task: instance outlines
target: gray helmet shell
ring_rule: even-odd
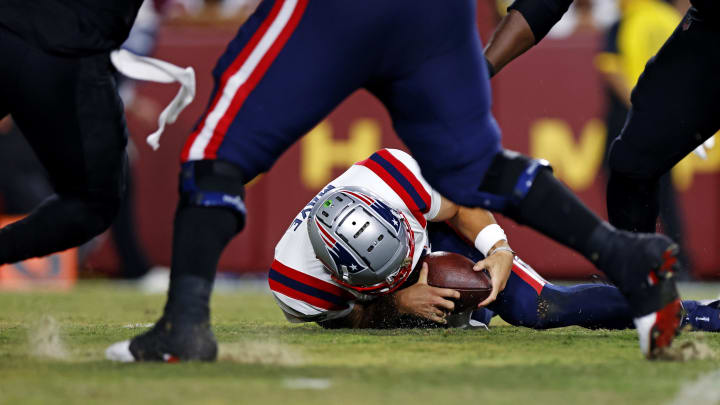
[[[386,284],[392,286],[400,269],[407,265],[410,248],[409,234],[404,217],[399,211],[389,207],[383,200],[361,187],[348,186],[335,189],[320,197],[312,209],[308,219],[308,232],[315,255],[336,278],[354,287],[369,287]]]

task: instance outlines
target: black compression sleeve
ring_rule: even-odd
[[[515,0],[508,10],[516,10],[522,14],[533,32],[536,44],[540,42],[555,24],[560,20],[571,4],[573,0]]]

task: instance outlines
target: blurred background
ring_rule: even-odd
[[[628,106],[630,92],[646,61],[659,49],[688,7],[687,0],[578,0],[546,40],[506,68],[492,80],[495,115],[502,129],[504,147],[549,160],[558,176],[594,210],[606,218],[605,201],[606,174],[604,164],[607,144],[620,132]],[[139,279],[169,266],[173,216],[178,197],[176,192],[180,149],[207,102],[212,85],[211,70],[225,46],[257,4],[258,0],[147,0],[126,47],[136,53],[154,56],[181,66],[194,66],[198,81],[198,96],[174,125],[166,129],[161,148],[154,153],[143,138],[155,130],[157,116],[178,90],[173,86],[120,81],[131,137],[132,179],[126,204],[112,230],[72,253],[68,262],[46,259],[35,266],[13,269],[30,277],[55,276],[67,272],[68,276]],[[249,219],[245,229],[224,252],[219,270],[232,275],[263,274],[271,263],[275,244],[300,208],[325,184],[354,162],[365,158],[381,147],[403,148],[381,103],[362,90],[349,98],[279,160],[272,171],[252,181],[247,188]],[[712,149],[706,161],[692,155],[681,162],[663,182],[662,214],[657,227],[682,243],[687,270],[684,279],[720,279],[719,232],[720,149]],[[7,219],[27,213],[50,192],[45,175],[9,117],[0,122],[0,214]],[[515,251],[545,277],[555,279],[585,279],[596,273],[590,264],[581,257],[530,230],[499,217]],[[486,42],[509,2],[502,0],[478,0],[478,30]]]

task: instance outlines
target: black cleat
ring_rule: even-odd
[[[132,339],[113,344],[106,351],[106,359],[123,362],[157,361],[170,363],[184,361],[215,361],[217,357],[217,343],[208,322],[202,323],[172,323],[162,317],[150,330]]]

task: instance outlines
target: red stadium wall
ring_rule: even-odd
[[[604,139],[602,86],[591,62],[598,39],[592,35],[560,41],[546,41],[501,73],[493,82],[496,116],[501,126],[506,147],[550,160],[559,176],[594,210],[604,215],[604,180],[601,168]],[[247,205],[250,215],[246,229],[227,249],[219,268],[238,272],[265,270],[271,261],[275,244],[297,212],[319,188],[353,162],[364,158],[381,146],[403,147],[393,132],[387,114],[377,100],[365,92],[359,92],[345,102],[305,138],[286,152],[271,171],[249,185]],[[172,218],[177,198],[178,155],[184,140],[207,102],[212,83],[210,73],[215,61],[234,32],[208,28],[168,28],[162,34],[156,56],[181,65],[193,65],[197,72],[199,93],[197,99],[163,137],[161,149],[154,153],[144,143],[144,135],[154,130],[154,121],[130,112],[128,119],[139,153],[134,166],[139,226],[142,241],[155,263],[168,264],[170,257]],[[689,236],[687,243],[694,259],[696,276],[719,277],[720,259],[714,247],[718,245],[718,185],[720,165],[720,151],[716,150],[708,161],[688,160],[675,172],[674,177],[680,189]],[[547,277],[580,278],[592,273],[592,267],[581,257],[537,234],[510,221],[503,220],[513,246],[526,261]],[[161,85],[140,85],[139,92],[141,105],[146,112],[153,112],[153,103],[162,106],[173,97],[176,87]],[[94,260],[97,267],[110,267],[114,260],[106,248],[104,254]]]

